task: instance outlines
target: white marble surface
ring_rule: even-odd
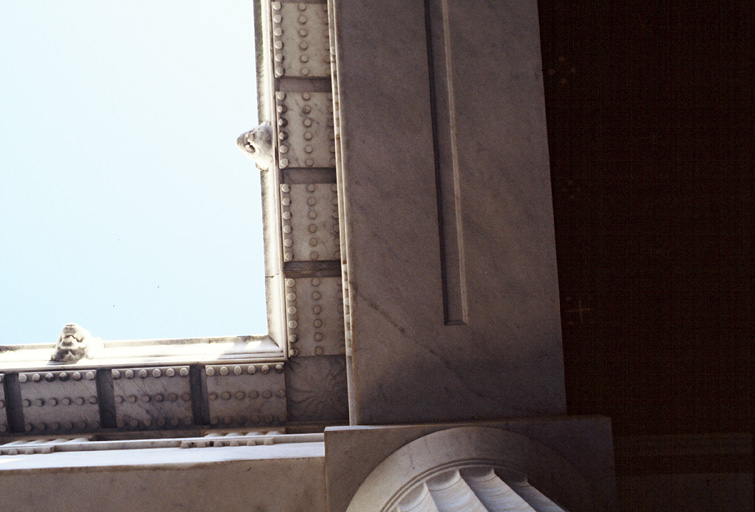
[[[176,467],[188,465],[250,460],[259,460],[289,458],[316,458],[324,456],[324,444],[320,442],[300,443],[230,447],[137,449],[98,451],[60,452],[45,454],[9,456],[0,456],[0,474],[5,475],[9,473],[35,469],[54,469],[67,470],[73,468],[143,468],[151,466]]]
[[[352,332],[355,421],[362,424],[457,420],[566,413],[556,265],[536,1],[508,0],[497,2],[448,1],[447,30],[435,39],[435,63],[434,85],[439,97],[432,115],[424,3],[393,0],[369,3],[349,0],[334,2],[342,167],[339,172],[343,193],[342,237],[345,241]],[[443,180],[436,188],[436,157]],[[437,156],[433,144],[434,122],[439,140]],[[438,197],[445,208],[439,225]]]
[[[10,512],[58,510],[80,511],[205,511],[209,510],[271,512],[276,511],[299,512],[326,512],[323,443],[300,443],[302,444],[246,447],[151,450],[127,450],[110,453],[111,457],[98,457],[90,453],[34,455],[23,458],[0,456],[0,510]],[[35,469],[34,464],[43,464],[45,469]]]
[[[602,504],[609,510],[615,509],[616,499],[614,477],[613,447],[609,419],[600,417],[553,417],[547,418],[513,419],[475,423],[474,426],[501,429],[524,437],[553,451],[583,476]],[[458,424],[440,425],[355,426],[347,427],[333,427],[326,429],[326,442],[329,503],[331,512],[344,512],[361,485],[382,462],[408,444],[430,434],[462,426]],[[411,463],[419,468],[420,461],[438,456],[438,452],[458,450],[454,443],[449,443],[445,447],[431,450],[426,446],[412,455],[419,458]],[[522,463],[531,464],[537,470],[536,458],[533,453],[522,458]],[[552,484],[559,484],[556,475]]]

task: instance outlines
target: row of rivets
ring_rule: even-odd
[[[121,404],[125,402],[133,404],[140,400],[146,403],[154,400],[156,402],[162,402],[166,400],[169,402],[175,402],[179,400],[179,396],[177,393],[172,393],[164,394],[158,393],[154,395],[145,394],[137,396],[138,395],[125,395],[127,396],[117,395],[114,399],[116,404]],[[191,395],[188,393],[183,393],[180,397],[182,401],[187,402],[191,400]]]
[[[286,314],[290,355],[293,357],[297,356],[300,351],[296,348],[291,345],[298,341],[298,319],[296,303],[297,298],[296,291],[296,280],[288,277],[285,282]]]
[[[87,404],[97,404],[97,396],[90,396],[88,397],[76,397],[72,398],[68,397],[64,397],[60,398],[52,397],[44,399],[40,398],[34,400],[24,399],[22,403],[24,407],[30,407],[34,406],[38,407],[49,406],[55,406],[60,405],[64,406],[77,405],[81,406]]]
[[[282,373],[284,369],[283,363],[278,363],[273,365],[268,364],[236,366],[206,366],[205,371],[208,376],[220,375],[221,376],[234,375],[238,376],[246,373],[250,375],[254,374],[258,371],[263,374],[268,374],[273,369],[278,373]]]
[[[279,423],[277,422],[283,423],[287,419],[284,417],[277,417],[273,415],[251,416],[247,418],[247,417],[243,415],[235,416],[212,417],[210,420],[211,425],[215,426],[222,425],[244,425],[267,424],[271,424],[274,422]]]
[[[66,372],[29,373],[19,373],[19,382],[24,383],[30,380],[33,382],[39,382],[44,379],[45,381],[50,382],[54,381],[57,379],[61,381],[66,381],[70,379],[74,381],[80,381],[83,377],[87,380],[94,380],[95,376],[95,371],[87,371],[84,373],[78,371],[72,372]]]
[[[203,441],[186,441],[181,443],[180,448],[195,448],[218,447],[232,447],[245,446],[268,445],[274,445],[274,438],[264,438],[262,439],[254,439],[242,440],[236,439],[228,441],[223,440]],[[227,416],[222,419],[222,423],[229,425],[231,424],[238,423],[242,424],[246,423],[246,417],[240,415],[235,422],[233,417]],[[219,418],[216,424],[220,423]]]
[[[142,378],[146,378],[150,377],[155,378],[159,378],[163,376],[169,377],[173,377],[176,375],[183,377],[187,377],[189,374],[189,367],[179,367],[177,368],[157,368],[125,369],[127,370],[117,369],[112,370],[113,379],[119,379],[121,378],[132,379],[136,377]]]
[[[273,25],[274,71],[276,79],[286,75],[306,77],[311,76],[328,76],[330,68],[330,51],[327,10],[327,4],[314,5],[301,3],[297,6],[273,1]],[[319,33],[322,39],[317,40]]]
[[[133,419],[125,420],[119,419],[117,423],[117,428],[126,428],[126,427],[134,429],[138,428],[165,427],[167,426],[176,427],[182,424],[186,426],[191,426],[193,423],[192,417],[187,416],[180,418],[160,418],[153,420],[150,418],[146,418],[142,420]]]
[[[284,254],[284,262],[292,261],[294,257],[292,250],[293,243],[291,219],[292,217],[290,209],[291,201],[290,193],[291,189],[290,185],[286,184],[281,184],[281,209],[282,225]]]
[[[284,169],[290,166],[299,167],[335,167],[335,153],[333,107],[333,96],[329,93],[288,93],[277,91],[276,96],[276,109],[278,114],[279,162],[279,168]],[[319,149],[328,143],[328,152],[324,153]],[[290,112],[295,106],[300,110]],[[294,153],[293,157],[288,153]]]
[[[322,320],[320,317],[322,310],[322,306],[318,304],[313,305],[313,312],[315,316],[313,323],[315,330],[313,337],[314,340],[317,344],[323,340],[323,334],[319,330],[323,324]],[[317,303],[322,299],[322,293],[316,289],[312,294],[312,299]],[[320,278],[313,278],[310,284],[315,288],[319,287],[321,283]],[[314,350],[316,355],[323,355],[325,349],[321,346],[316,346]]]
[[[68,422],[34,423],[25,423],[25,432],[38,431],[43,431],[47,430],[54,431],[61,431],[59,430],[67,431],[76,430],[95,429],[99,428],[100,425],[98,421],[92,421],[88,422],[84,421],[77,421],[73,422]]]
[[[233,392],[229,391],[225,391],[220,393],[212,392],[208,393],[208,399],[211,401],[215,401],[219,399],[224,400],[231,400],[233,397],[237,400],[243,400],[247,398],[254,400],[261,398],[266,399],[271,399],[274,395],[278,398],[285,398],[285,391],[281,389],[275,392],[275,394],[270,390],[265,390],[261,392],[254,390],[248,392],[240,391]]]

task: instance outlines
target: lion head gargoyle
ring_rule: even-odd
[[[63,328],[61,332],[55,348],[55,353],[51,356],[51,361],[62,363],[74,363],[84,358],[91,358],[95,351],[103,345],[101,339],[93,337],[85,328],[73,323],[68,323]]]
[[[240,150],[256,163],[259,168],[263,170],[268,170],[272,164],[273,158],[273,131],[271,123],[266,121],[253,129],[240,135],[237,139],[236,143]]]

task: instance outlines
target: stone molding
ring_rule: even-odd
[[[446,484],[458,482],[462,475],[464,481],[491,477],[491,470],[506,487],[496,484],[500,493],[510,489],[530,506],[530,510],[563,510],[559,508],[542,508],[547,503],[558,504],[568,510],[595,511],[610,510],[607,504],[601,502],[588,482],[574,466],[552,449],[523,435],[492,427],[458,427],[433,433],[412,441],[392,454],[376,467],[361,485],[352,499],[346,512],[354,512],[411,510],[408,506],[417,506],[430,494],[434,504],[439,500],[453,500],[452,496],[436,492]],[[456,492],[474,502],[478,494],[470,489]],[[486,510],[481,502],[477,508],[454,508],[454,510]],[[509,495],[503,503],[515,504],[516,499]]]

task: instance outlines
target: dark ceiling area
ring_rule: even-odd
[[[569,414],[600,414],[612,417],[615,435],[678,434],[751,431],[752,417],[752,161],[752,1],[724,0],[701,2],[630,1],[616,2],[539,0],[541,34],[558,259]]]

